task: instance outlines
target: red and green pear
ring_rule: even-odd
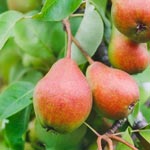
[[[139,98],[139,91],[138,86],[132,77],[127,73],[121,70],[108,67],[100,62],[99,62],[94,61],[87,69],[86,76],[91,88],[93,93],[94,101],[96,108],[99,112],[101,114],[105,117],[107,117],[111,119],[118,120],[127,117],[131,112],[134,106],[137,102]]]
[[[147,49],[147,45],[144,43],[137,43],[131,40],[125,36],[121,33],[114,27],[112,31],[112,35],[109,46],[108,54],[110,62],[111,63],[113,67],[118,68],[127,72],[131,74],[133,74],[141,72],[146,69],[149,63],[149,54]]]
[[[50,130],[52,129],[58,132],[63,133],[71,132],[72,131],[79,127],[87,118],[91,110],[92,106],[92,93],[88,83],[85,77],[77,65],[72,59],[68,58],[64,58],[59,60],[51,67],[51,68],[49,72],[45,75],[45,77],[38,82],[35,88],[34,95],[34,107],[37,118],[42,125],[44,127],[48,129],[46,130]]]
[[[150,41],[150,0],[113,0],[112,3],[112,13],[111,11],[113,22],[119,31],[134,41],[140,43],[144,43]]]

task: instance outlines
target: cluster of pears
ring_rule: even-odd
[[[43,127],[47,128],[47,130],[54,130],[60,133],[66,133],[71,132],[83,124],[89,115],[92,108],[93,100],[95,107],[102,116],[117,120],[128,116],[128,115],[132,110],[133,106],[135,105],[139,98],[139,90],[137,85],[133,78],[127,73],[121,70],[112,68],[109,67],[100,62],[95,61],[90,58],[90,65],[87,67],[86,78],[74,60],[67,56],[61,59],[54,63],[50,70],[36,85],[33,98],[35,98],[33,102],[36,116],[39,121]]]
[[[146,69],[149,64],[149,58],[150,58],[146,42],[150,41],[150,0],[145,0],[143,4],[143,0],[131,0],[133,1],[128,0],[124,1],[125,0],[113,0],[112,3],[112,12],[111,12],[114,25],[112,31],[112,35],[111,40],[109,45],[109,49],[108,53],[110,61],[114,68],[115,67],[121,69],[131,74],[133,74],[141,72]]]

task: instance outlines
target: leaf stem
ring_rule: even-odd
[[[102,139],[106,141],[108,143],[109,149],[109,150],[113,150],[113,144],[111,139],[106,135],[101,135],[87,123],[85,121],[84,123],[92,132],[96,134],[98,138],[97,139],[98,150],[102,150],[102,145],[101,141]]]
[[[67,47],[67,52],[66,56],[67,58],[71,58],[71,49],[72,39],[72,35],[69,21],[67,20],[69,19],[64,19],[63,22],[65,29],[67,33],[68,38]]]
[[[105,134],[102,136],[102,140],[103,139],[108,143],[109,149],[109,150],[113,150],[113,143],[111,139],[106,135]]]
[[[97,139],[98,150],[102,150],[102,141],[101,143],[102,137],[100,135]]]

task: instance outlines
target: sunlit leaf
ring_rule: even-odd
[[[71,14],[79,7],[81,2],[83,1],[81,0],[46,0],[46,1],[41,12],[37,17],[43,19],[43,20],[52,21],[59,21],[65,18]]]
[[[8,119],[8,123],[7,123],[4,131],[5,135],[5,136],[7,143],[11,149],[16,150],[24,150],[24,140],[23,136],[25,133],[27,129],[27,126],[29,121],[31,109],[31,107],[29,107],[25,109],[14,115],[9,118]]]
[[[140,130],[139,132],[140,134],[146,141],[150,143],[150,129],[146,129],[144,130]]]
[[[135,79],[139,84],[145,82],[150,82],[150,75],[149,77],[150,73],[150,66],[148,66],[144,71],[135,75],[132,76],[135,78]]]

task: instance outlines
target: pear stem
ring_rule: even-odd
[[[96,136],[99,136],[97,137],[101,136],[95,129],[91,127],[88,123],[84,122],[84,123],[92,132],[96,134]]]
[[[111,134],[106,134],[108,137],[112,139],[120,142],[126,145],[132,149],[133,150],[139,150],[137,148],[127,142],[123,139],[115,135]]]
[[[111,139],[106,135],[100,135],[95,129],[91,127],[88,123],[84,122],[85,125],[94,133],[95,133],[98,138],[97,139],[98,150],[102,150],[102,146],[101,141],[102,139],[106,141],[108,143],[109,149],[109,150],[113,150],[113,144]]]
[[[72,40],[75,44],[80,50],[84,56],[88,61],[90,64],[94,63],[94,61],[89,55],[83,48],[77,39],[76,40],[72,34],[69,21],[68,19],[64,19],[63,22],[64,26],[68,36],[68,42],[67,49],[67,53],[66,57],[69,58],[71,58],[71,48]]]
[[[71,58],[71,49],[72,39],[72,35],[69,21],[67,20],[69,19],[64,19],[63,22],[63,24],[67,33],[68,38],[67,47],[67,52],[66,56],[67,58]]]
[[[123,139],[115,135],[107,133],[103,135],[99,134],[95,129],[91,127],[88,123],[84,122],[85,125],[94,133],[95,133],[95,134],[98,138],[97,137],[98,150],[102,150],[102,148],[101,144],[102,146],[101,141],[102,139],[106,141],[108,143],[109,149],[109,150],[113,150],[113,144],[111,139],[115,140],[124,144],[131,148],[133,150],[138,150],[138,149]]]
[[[75,44],[80,50],[84,56],[88,61],[90,64],[94,63],[94,61],[84,49],[81,45],[77,39],[76,40],[74,36],[72,36],[72,40]]]

